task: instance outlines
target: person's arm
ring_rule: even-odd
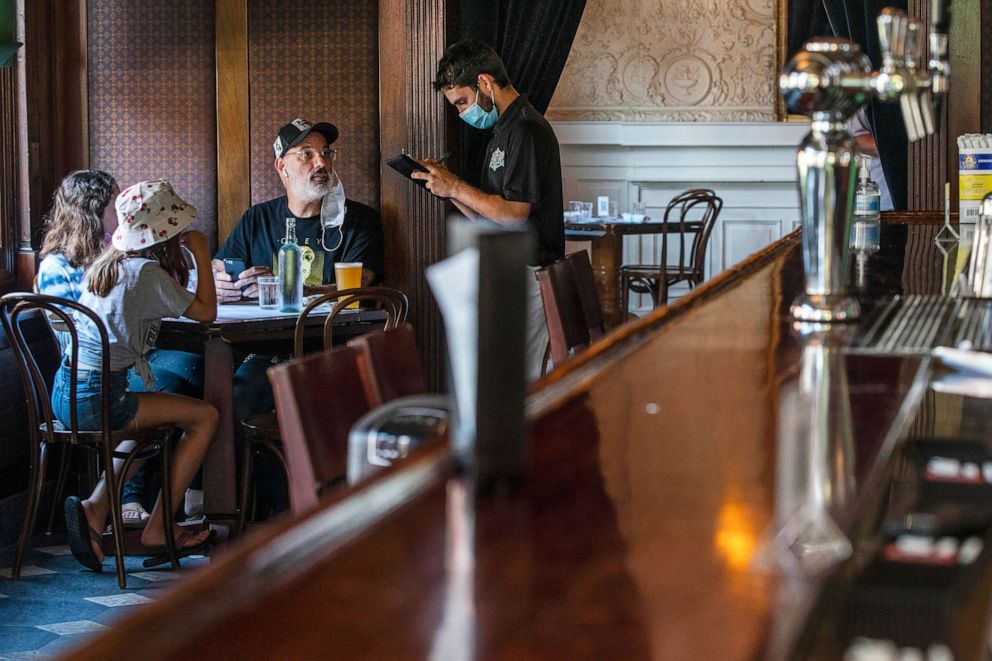
[[[262,275],[272,275],[271,268],[264,266],[252,266],[247,268],[235,277],[225,272],[223,258],[236,258],[249,260],[251,256],[248,243],[249,227],[249,211],[243,215],[223,245],[218,251],[210,265],[217,297],[221,302],[236,301],[244,297],[252,298],[258,296],[257,287],[257,278]]]
[[[217,309],[217,297],[214,279],[200,276],[197,280],[197,287],[193,301],[182,315],[195,320],[205,322],[211,322],[216,319]],[[184,235],[182,240],[192,254],[198,273],[205,273],[211,269],[211,261],[207,237],[199,232],[193,231]]]
[[[40,264],[36,280],[36,290],[41,294],[78,301],[80,293],[79,287],[73,284],[79,281],[78,274],[73,273],[67,263],[54,257],[46,257]]]
[[[471,220],[478,214],[500,224],[517,224],[526,221],[530,214],[531,204],[527,202],[512,201],[495,194],[488,194],[472,186],[455,175],[444,166],[432,160],[419,161],[429,172],[412,172],[411,178],[426,180],[426,188],[436,196],[450,199]]]

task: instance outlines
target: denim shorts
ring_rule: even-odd
[[[101,386],[102,374],[100,369],[85,369],[81,367],[77,372],[77,382],[76,401],[79,430],[100,430],[102,426],[101,415]],[[128,370],[110,371],[110,419],[112,430],[124,429],[135,416],[138,405],[137,397],[128,390]],[[52,404],[53,412],[57,419],[67,427],[71,425],[71,408],[70,391],[71,369],[63,363],[55,375],[52,393]]]

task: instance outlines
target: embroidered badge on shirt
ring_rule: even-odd
[[[493,153],[490,162],[489,166],[492,171],[496,171],[500,168],[504,166],[505,162],[505,152],[498,147]]]

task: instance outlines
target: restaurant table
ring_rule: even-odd
[[[233,375],[238,366],[235,362],[236,357],[251,353],[287,356],[292,354],[293,340],[298,314],[282,313],[275,310],[262,310],[254,300],[229,304],[218,304],[218,316],[213,322],[205,323],[184,318],[164,320],[157,341],[158,347],[204,354],[204,399],[219,408],[220,419],[214,441],[208,450],[203,463],[204,510],[208,518],[223,519],[236,518],[236,468],[234,434],[236,422],[233,413]],[[335,320],[333,338],[337,342],[383,327],[386,317],[386,311],[374,309],[343,310]],[[331,309],[327,306],[320,306],[308,315],[306,337],[318,343],[324,322]]]
[[[661,221],[634,222],[613,218],[598,218],[590,221],[565,220],[565,239],[571,241],[591,241],[591,260],[604,317],[605,324],[609,329],[623,322],[625,312],[621,309],[620,272],[623,261],[623,236],[658,234],[678,231],[678,224]],[[686,223],[687,230],[694,231],[698,228],[699,223]]]
[[[649,316],[621,326],[533,386],[525,408],[531,427],[529,476],[514,487],[475,494],[470,477],[453,469],[443,447],[388,468],[369,484],[338,490],[304,517],[275,523],[154,602],[133,611],[68,657],[78,659],[119,658],[140,647],[146,659],[226,658],[691,659],[843,659],[853,615],[874,616],[872,608],[844,608],[853,592],[852,580],[877,549],[882,519],[907,475],[902,451],[913,436],[977,439],[992,448],[992,399],[940,393],[933,388],[928,345],[896,351],[873,350],[850,339],[874,328],[892,302],[946,302],[947,271],[962,261],[934,240],[941,219],[883,215],[880,249],[861,259],[851,287],[866,312],[860,323],[844,327],[851,345],[842,351],[794,328],[788,305],[803,288],[800,234],[795,232]],[[795,470],[810,467],[797,453],[813,446],[814,418],[837,432],[817,466],[829,471],[829,514],[853,547],[850,557],[807,573],[787,562],[825,549],[790,544],[785,516],[824,495],[798,492]],[[934,621],[954,605],[955,658],[984,658],[990,573],[986,567],[967,582],[974,599],[958,604],[935,603]],[[822,393],[824,407],[798,397]],[[904,618],[883,616],[881,626]]]

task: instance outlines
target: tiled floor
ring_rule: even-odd
[[[39,535],[33,549],[27,554],[19,581],[9,580],[13,548],[0,550],[0,661],[51,658],[96,632],[103,630],[124,613],[152,601],[174,581],[208,560],[200,556],[192,556],[182,560],[183,569],[178,573],[166,569],[144,570],[141,557],[127,558],[128,586],[124,591],[118,588],[113,558],[108,555],[102,573],[94,573],[84,568],[72,557],[64,543],[64,535],[56,534],[51,536]]]

